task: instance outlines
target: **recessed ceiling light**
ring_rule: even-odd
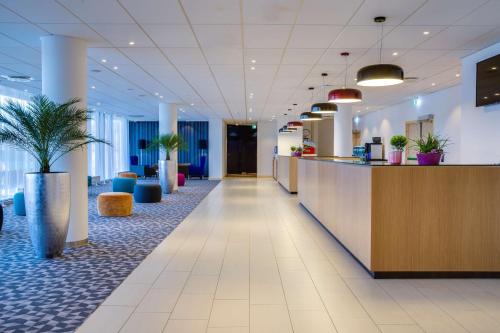
[[[135,43],[134,41],[130,41],[128,44],[132,46],[136,44]]]
[[[255,67],[253,66],[249,69],[254,70],[255,70]]]
[[[162,95],[158,96],[161,98],[159,99],[163,99],[163,96]]]
[[[369,107],[364,108],[367,110],[369,110]]]
[[[96,105],[99,106],[102,104],[99,102],[97,102]]]
[[[157,96],[160,94],[157,92],[154,93],[156,97]]]
[[[113,67],[114,70],[118,70],[118,67],[116,66]]]
[[[435,86],[436,84],[437,83],[432,83],[431,86]]]
[[[491,67],[491,70],[496,70],[498,68],[496,67]]]
[[[460,74],[458,73],[454,75],[457,77],[460,77]]]
[[[26,89],[24,89],[24,92],[28,92],[28,90]]]
[[[428,31],[424,31],[423,33],[424,35],[428,35],[431,33]]]
[[[196,104],[192,103],[191,102],[190,106],[194,106]]]
[[[500,96],[500,93],[496,93],[493,95],[497,96]]]
[[[92,87],[91,85],[91,89],[95,89],[97,88],[93,85]]]
[[[393,52],[392,54],[393,56],[397,56],[398,54],[398,52]]]
[[[106,63],[108,61],[105,59],[101,59],[102,64],[103,63]]]
[[[483,99],[488,99],[488,97],[486,96],[484,96]]]
[[[255,61],[257,60],[253,59],[252,58],[251,63],[255,64],[257,62]]]
[[[358,110],[357,113],[360,113],[362,111]]]

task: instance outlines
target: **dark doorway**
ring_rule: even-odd
[[[255,176],[257,171],[257,130],[256,125],[227,125],[227,175],[251,175]]]

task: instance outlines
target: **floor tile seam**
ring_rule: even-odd
[[[293,326],[292,318],[290,306],[288,304],[288,300],[285,293],[283,281],[282,273],[279,267],[275,248],[275,242],[273,238],[269,229],[269,219],[272,218],[269,214],[267,210],[264,211],[264,212],[267,218],[266,219],[266,229],[269,235],[271,244],[272,244],[273,252],[275,260],[276,269],[277,269],[280,280],[281,290],[283,294],[283,297],[285,304],[284,304],[287,310],[288,317],[292,331],[293,333],[295,330]]]
[[[179,293],[178,297],[176,299],[175,303],[172,307],[172,313],[174,312],[177,305],[182,295],[188,281],[192,275],[193,269],[196,264],[198,261],[198,259],[202,252],[208,240],[208,236],[212,233],[216,223],[212,223],[211,226],[210,231],[205,238],[204,241],[203,245],[200,251],[199,251],[195,261],[186,279],[183,284],[182,288]],[[212,302],[210,312],[211,315],[211,313],[213,305],[213,300],[215,297],[215,291],[212,298]],[[206,199],[210,194],[210,193],[204,198]],[[210,314],[208,318],[208,322],[210,320]],[[166,322],[170,321],[170,316],[169,315],[169,320]],[[191,295],[193,294],[188,294]]]

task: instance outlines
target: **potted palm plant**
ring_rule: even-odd
[[[401,164],[402,160],[402,154],[408,142],[407,138],[405,136],[401,135],[396,135],[391,138],[390,143],[393,148],[393,150],[389,153],[388,162],[391,164],[397,165]]]
[[[437,135],[434,135],[429,133],[427,137],[414,140],[414,146],[418,152],[417,154],[417,160],[419,165],[439,165],[439,164],[444,153],[444,150],[449,143],[449,139],[445,138],[444,139]]]
[[[35,96],[26,107],[11,101],[0,107],[0,142],[25,151],[32,156],[38,165],[38,172],[29,173],[25,174],[25,202],[31,240],[38,258],[51,258],[61,255],[64,247],[69,225],[70,199],[70,178],[68,172],[52,172],[51,167],[59,158],[77,149],[82,149],[88,144],[94,142],[106,143],[97,139],[87,133],[85,126],[86,122],[89,118],[89,111],[78,107],[79,99],[73,99],[61,104],[57,104],[45,96]]]
[[[177,168],[174,161],[170,159],[170,153],[179,150],[184,149],[184,143],[181,137],[173,133],[161,135],[159,137],[153,140],[148,149],[159,149],[165,153],[165,160],[159,160],[158,167],[159,165],[159,172],[160,184],[164,193],[171,193],[174,191],[177,178]]]

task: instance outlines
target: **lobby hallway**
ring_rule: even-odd
[[[223,180],[176,229],[168,236],[86,321],[78,332],[99,332],[236,333],[253,332],[257,333],[388,332],[500,332],[500,280],[443,280],[373,280],[361,267],[299,204],[296,196],[289,195],[274,181],[267,179],[238,179]]]

